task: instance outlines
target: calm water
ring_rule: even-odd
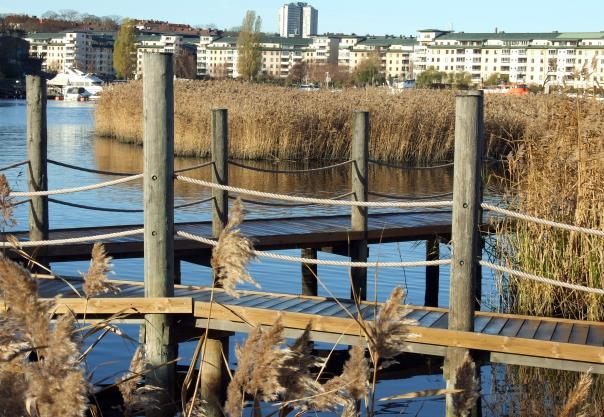
[[[94,137],[94,103],[48,102],[48,158],[95,169],[125,172],[142,172],[142,148]],[[259,190],[310,196],[328,197],[348,192],[350,187],[349,168],[345,167],[309,175],[277,175],[246,171],[231,166],[230,181],[233,185]],[[452,169],[403,171],[373,167],[370,175],[370,189],[377,192],[415,196],[444,193],[452,189]],[[0,101],[0,167],[26,159],[25,134],[25,101]],[[377,273],[373,269],[368,271],[369,298],[374,298],[373,288],[377,280],[377,299],[384,300],[395,285],[406,288],[408,304],[424,304],[424,268],[396,269],[383,268]],[[50,228],[142,223],[142,213],[107,213],[72,208],[50,203]],[[65,201],[102,207],[137,209],[142,207],[142,181],[86,192],[57,196]],[[251,264],[249,270],[263,290],[286,293],[300,293],[300,265],[264,259]],[[96,347],[88,365],[94,372],[93,381],[110,378],[127,368],[134,344],[117,337],[106,339]],[[424,242],[373,245],[370,249],[370,261],[425,260]],[[444,383],[440,373],[380,382],[378,398],[410,391],[443,387]],[[49,165],[49,190],[111,180],[115,177],[80,172]],[[247,205],[248,218],[300,216],[299,215],[348,213],[349,209],[336,207],[276,208]],[[318,275],[333,294],[346,298],[349,292],[347,271],[339,267],[319,266]],[[383,412],[427,416],[443,414],[444,400],[409,401]],[[113,261],[116,278],[142,280],[143,259]],[[182,279],[185,284],[207,285],[211,283],[211,272],[209,268],[182,263]],[[191,185],[175,183],[175,205],[207,198],[210,190]],[[176,210],[176,221],[197,221],[210,219],[209,204]],[[491,274],[484,270],[483,303],[487,306],[497,305],[497,295]],[[51,265],[57,274],[73,275],[88,269],[87,261]],[[25,168],[21,167],[5,173],[14,191],[27,188]],[[448,267],[441,267],[439,306],[446,306],[448,298]],[[27,226],[26,204],[15,208],[18,224],[13,230],[24,230]],[[193,349],[192,344],[185,344],[180,351],[183,364],[187,364]],[[201,161],[193,159],[177,158],[175,164],[177,168],[191,166]],[[202,179],[209,179],[209,170],[200,169],[187,174]],[[138,329],[134,326],[123,326],[127,333],[136,340]],[[278,168],[301,168],[295,163],[282,163]],[[449,247],[441,245],[441,257],[449,257]],[[319,253],[321,259],[343,259],[333,255]],[[281,253],[299,255],[299,250],[289,250]],[[268,163],[255,163],[259,166],[276,167]],[[321,287],[318,295],[328,295]],[[233,339],[242,340],[241,334]]]

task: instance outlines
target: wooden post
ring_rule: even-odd
[[[354,114],[352,138],[351,150],[352,168],[352,188],[353,196],[356,201],[367,201],[368,197],[368,176],[369,112],[365,111],[355,111]],[[360,240],[354,241],[351,246],[351,260],[359,262],[366,262],[368,257],[367,235],[368,219],[368,209],[365,207],[351,207],[351,231],[361,232],[364,237]],[[367,268],[351,268],[351,279],[355,294],[362,299],[366,299],[367,287]]]
[[[229,336],[218,338],[209,335],[205,341],[204,355],[201,366],[201,394],[207,405],[205,412],[208,417],[222,417],[222,395],[225,370],[223,365],[222,352],[228,357],[229,347]],[[228,110],[223,108],[212,109],[211,119],[212,155],[212,182],[228,186]],[[214,204],[212,212],[212,235],[217,238],[224,229],[228,221],[228,191],[212,189]],[[214,274],[214,285],[219,286],[215,279]]]
[[[227,108],[212,109],[211,123],[212,147],[212,182],[228,186],[228,117]],[[218,237],[228,222],[228,192],[216,189],[212,189],[212,195],[214,199],[214,205],[212,213],[212,231],[214,237]]]
[[[174,130],[173,65],[172,54],[160,53],[146,53],[143,57],[144,74],[143,83],[144,128],[144,278],[146,297],[172,297],[174,293],[174,211],[173,207],[174,193],[173,188],[174,166]],[[166,391],[166,404],[174,400],[175,384],[175,364],[165,364],[175,359],[177,345],[170,343],[171,321],[169,315],[159,314],[146,314],[145,318],[146,324],[146,346],[149,363],[156,369],[147,376],[148,383],[161,387]],[[151,414],[154,416],[171,416],[169,409],[165,407]]]
[[[318,270],[317,265],[313,264],[301,264],[302,284],[302,295],[307,295],[316,296],[318,293],[318,287],[317,276]],[[301,251],[301,257],[309,259],[317,259],[317,249],[313,248],[302,248]]]
[[[483,91],[466,91],[458,94],[456,99],[454,178],[452,225],[452,249],[448,329],[459,331],[474,331],[474,291],[480,254],[479,248],[480,244],[479,223],[481,208],[481,165],[483,145]],[[455,382],[457,368],[461,365],[468,350],[463,348],[448,348],[445,368],[448,388],[457,388]],[[459,411],[454,409],[452,398],[449,394],[446,401],[446,416],[457,416]]]
[[[439,266],[426,266],[425,272],[426,276],[425,280],[425,306],[434,307],[438,307],[439,283],[439,273],[440,271]],[[438,237],[433,237],[433,238],[426,240],[426,260],[430,261],[439,259],[439,242]]]
[[[223,417],[222,408],[224,401],[224,389],[226,385],[225,376],[227,374],[226,366],[223,359],[223,353],[227,359],[229,355],[229,336],[218,336],[210,334],[205,343],[207,343],[205,353],[201,370],[202,374],[201,387],[201,396],[207,403],[204,408],[206,417]]]
[[[46,81],[43,77],[35,75],[27,75],[26,80],[27,120],[27,145],[29,164],[28,191],[43,191],[48,189],[47,166],[47,104]],[[29,239],[33,241],[42,240],[47,240],[49,231],[48,200],[46,196],[32,196],[29,213]]]

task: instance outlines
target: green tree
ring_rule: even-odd
[[[380,69],[380,63],[378,55],[373,55],[360,62],[355,70],[353,75],[355,82],[359,85],[374,85],[383,83],[385,79],[383,74],[381,74]]]
[[[473,83],[471,74],[467,72],[463,71],[461,72],[456,72],[448,74],[447,79],[447,84],[450,84],[452,87],[460,89],[466,89],[470,87]]]
[[[505,74],[500,74],[499,72],[495,72],[491,74],[490,74],[488,78],[483,82],[484,86],[495,86],[500,85],[500,84],[509,82],[509,75]]]
[[[121,25],[114,45],[113,58],[113,66],[118,77],[127,79],[133,77],[136,67],[136,54],[134,21],[130,19],[126,19]]]
[[[241,77],[250,81],[255,79],[260,71],[262,63],[262,56],[260,47],[261,33],[261,17],[257,16],[255,11],[248,10],[243,20],[239,35],[237,42],[238,59],[237,64],[237,69]]]
[[[416,83],[418,87],[428,87],[434,84],[442,84],[446,76],[446,73],[438,71],[432,66],[431,66],[419,74],[416,78]]]

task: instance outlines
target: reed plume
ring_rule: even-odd
[[[218,242],[212,253],[211,265],[215,273],[215,278],[219,286],[223,288],[226,293],[234,297],[240,297],[235,289],[238,283],[246,282],[259,287],[252,277],[247,273],[247,264],[253,257],[253,248],[250,240],[242,235],[238,226],[243,222],[244,216],[244,209],[241,200],[238,198],[233,205],[230,211],[229,221],[224,229],[219,236]]]
[[[585,372],[580,378],[576,386],[574,387],[561,411],[558,413],[558,417],[588,417],[588,407],[589,403],[587,401],[589,396],[593,381],[591,374]]]
[[[460,391],[452,394],[452,401],[458,417],[466,416],[469,411],[474,407],[480,395],[480,385],[476,373],[477,372],[474,361],[472,361],[470,355],[466,352],[463,362],[458,367],[456,371],[456,377],[453,385],[455,389]]]
[[[0,174],[0,211],[2,214],[2,219],[0,222],[0,226],[13,226],[17,223],[13,216],[13,198],[9,196],[12,190],[4,174]]]
[[[36,283],[27,270],[0,255],[0,284],[7,310],[6,315],[19,328],[18,337],[13,342],[25,342],[29,344],[29,350],[35,353],[35,361],[28,360],[22,355],[15,357],[7,364],[3,363],[0,369],[0,380],[12,380],[22,391],[7,399],[8,405],[0,397],[0,409],[15,408],[9,409],[11,413],[25,408],[31,413],[42,416],[55,416],[76,417],[83,416],[87,408],[87,398],[88,386],[79,362],[79,347],[74,335],[74,323],[72,317],[64,315],[58,318],[54,329],[50,324],[50,310],[52,304],[38,300]],[[5,334],[2,339],[7,340]]]
[[[118,292],[118,288],[111,284],[107,279],[107,274],[112,273],[112,258],[108,256],[102,243],[96,242],[93,247],[91,260],[89,268],[87,272],[84,276],[84,282],[83,289],[87,298],[95,297],[95,296],[106,293],[114,293]]]
[[[162,391],[160,388],[152,385],[142,385],[143,381],[143,377],[148,370],[145,351],[143,347],[138,347],[135,351],[131,360],[129,372],[124,375],[118,383],[118,387],[123,399],[123,412],[125,417],[134,416],[155,409],[159,409],[160,399],[159,395]]]
[[[251,396],[256,400],[273,401],[286,390],[282,383],[282,378],[280,374],[286,361],[292,357],[289,349],[280,348],[283,338],[283,332],[284,328],[280,316],[275,323],[269,329],[264,329],[260,326],[256,327],[249,335],[243,346],[239,345],[234,348],[238,364],[237,369],[227,388],[227,399],[224,412],[233,417],[241,416],[245,393]]]

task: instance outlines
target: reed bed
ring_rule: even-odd
[[[371,111],[371,135],[370,152],[373,159],[422,164],[452,160],[454,133],[454,92],[423,90],[389,94],[387,90],[376,88],[310,92],[259,84],[250,85],[234,81],[204,81],[176,80],[175,85],[175,150],[178,155],[205,156],[209,155],[210,133],[210,109],[225,106],[229,111],[230,157],[244,159],[295,160],[341,160],[349,157],[352,111],[363,109]],[[96,127],[98,135],[138,144],[142,143],[143,134],[142,111],[142,82],[134,82],[110,86],[105,90],[96,112]],[[493,110],[487,114],[487,130],[490,154],[500,154],[509,148],[507,142],[522,133],[522,126],[528,122],[503,111],[511,101],[523,99],[493,97],[488,100]]]

